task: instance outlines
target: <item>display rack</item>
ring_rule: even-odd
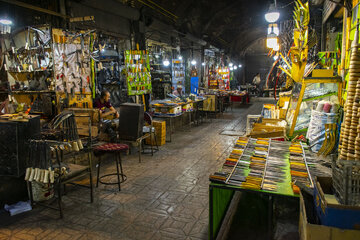
[[[98,44],[101,48],[99,56],[99,60],[95,63],[95,71],[97,87],[100,91],[104,90],[109,91],[110,95],[110,101],[113,107],[120,107],[121,103],[126,102],[127,98],[126,77],[123,70],[124,70],[125,66],[121,59],[119,49],[117,43],[108,38],[107,38],[102,35],[102,38],[98,40]],[[100,42],[105,42],[102,47]]]
[[[211,67],[209,70],[208,85],[210,90],[211,89],[218,89],[219,85],[218,80],[218,73],[214,67]]]
[[[33,113],[40,114],[45,117],[50,117],[55,114],[54,105],[56,104],[54,74],[54,64],[52,44],[51,34],[52,28],[48,25],[43,25],[39,26],[28,26],[5,37],[2,46],[2,51],[6,53],[5,58],[4,70],[6,71],[6,78],[9,88],[1,93],[9,95],[14,102],[18,104],[18,110]]]
[[[178,86],[181,86],[184,92],[185,89],[185,69],[184,65],[183,60],[179,59],[173,59],[172,62],[172,87],[177,90]]]
[[[95,30],[65,31],[61,29],[53,28],[52,31],[54,62],[55,89],[57,97],[59,103],[63,103],[58,106],[59,111],[65,107],[79,107],[83,108],[92,107],[92,99],[94,96],[93,92],[96,87],[94,81],[94,62],[92,54],[93,41],[96,37]]]
[[[127,73],[127,79],[128,95],[130,96],[137,95],[150,94],[152,90],[151,80],[150,67],[149,58],[149,54],[147,50],[126,50],[125,53],[125,65]]]
[[[333,96],[337,94],[339,102],[341,101],[341,91],[338,90],[341,89],[341,77],[332,76],[331,71],[324,69],[316,69],[315,74],[313,72],[313,77],[309,77],[303,78],[302,83],[295,83],[292,96],[290,102],[290,108],[287,117],[288,123],[290,127],[288,135],[291,137],[296,133],[298,134],[306,132],[307,128],[306,124],[302,124],[302,120],[310,121],[311,107],[311,101],[322,99]],[[316,89],[323,89],[318,91],[318,95],[314,94],[310,95],[309,93],[312,91],[316,91]],[[305,108],[300,106],[304,103],[308,104]],[[299,110],[302,108],[301,112]]]
[[[219,84],[218,88],[221,89],[229,90],[230,88],[230,72],[229,68],[225,67],[226,68],[220,68],[218,69],[219,77]]]

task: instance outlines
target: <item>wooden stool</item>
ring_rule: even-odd
[[[94,154],[99,158],[98,162],[97,177],[97,181],[96,186],[97,188],[99,182],[106,185],[110,185],[117,184],[119,189],[120,192],[121,190],[120,184],[125,181],[126,181],[127,178],[125,174],[123,174],[122,164],[121,157],[121,152],[126,152],[129,148],[129,146],[125,144],[111,143],[107,143],[105,144],[94,147]],[[117,173],[112,173],[101,176],[100,177],[101,156],[107,153],[114,154],[115,156]],[[117,176],[118,181],[113,183],[100,181],[103,178],[108,176]],[[120,172],[119,169],[119,164],[120,166]],[[121,175],[121,179],[120,181],[120,177]]]

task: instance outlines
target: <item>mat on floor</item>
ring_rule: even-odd
[[[225,130],[221,132],[220,135],[236,136],[241,136],[245,135],[245,131],[237,131],[229,130]]]

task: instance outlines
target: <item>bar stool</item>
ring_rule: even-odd
[[[120,192],[121,190],[120,184],[125,181],[126,181],[127,178],[125,174],[123,174],[122,164],[121,157],[121,152],[126,152],[129,148],[129,146],[125,144],[111,143],[107,143],[105,144],[94,147],[94,154],[99,157],[98,158],[97,180],[96,187],[98,187],[99,182],[106,185],[112,185],[117,184],[119,189]],[[101,156],[107,153],[109,153],[115,155],[115,157],[117,173],[112,173],[101,176],[100,176]],[[118,181],[113,183],[101,181],[102,177],[103,178],[109,176],[117,176]],[[119,169],[119,165],[120,167],[120,172]],[[120,179],[121,176],[121,181]]]

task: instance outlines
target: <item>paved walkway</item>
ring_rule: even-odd
[[[122,186],[122,192],[116,191],[116,186],[99,186],[95,191],[94,204],[89,204],[88,189],[76,188],[69,188],[67,195],[63,197],[64,207],[64,218],[60,219],[57,211],[37,207],[32,211],[9,219],[9,221],[0,223],[0,239],[135,239],[145,240],[150,239],[208,239],[208,176],[219,168],[228,154],[237,136],[220,135],[223,130],[234,131],[245,131],[247,114],[260,114],[262,103],[257,102],[246,107],[234,107],[233,113],[227,112],[212,121],[190,129],[190,131],[179,131],[174,134],[172,143],[167,143],[152,157],[148,155],[143,155],[142,163],[138,163],[137,153],[123,158],[123,167],[128,179]],[[108,161],[106,165],[101,167],[104,172],[114,172],[113,162]]]

